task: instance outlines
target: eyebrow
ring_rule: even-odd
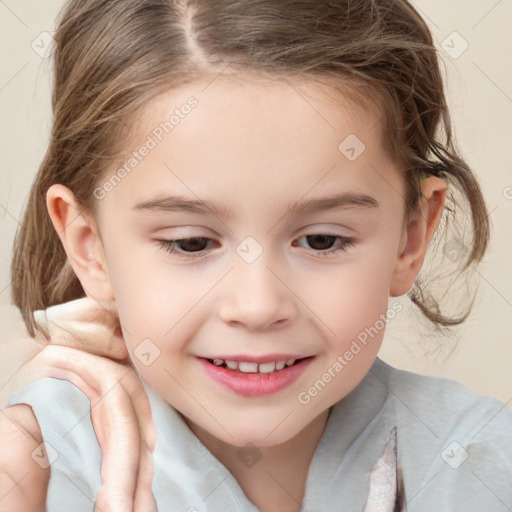
[[[167,196],[159,195],[155,197],[138,203],[132,208],[136,211],[149,214],[155,213],[164,213],[181,212],[206,215],[211,214],[223,218],[233,218],[233,212],[228,209],[209,200],[193,200],[181,195]],[[379,208],[380,206],[376,199],[366,194],[353,192],[348,192],[321,198],[304,200],[300,200],[294,203],[290,204],[286,210],[289,213],[316,213],[329,210],[354,208],[359,209],[364,209]]]

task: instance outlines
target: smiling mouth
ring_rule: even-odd
[[[248,373],[271,374],[276,373],[293,366],[306,359],[310,359],[314,356],[310,356],[310,357],[262,363],[237,361],[218,359],[205,359],[212,365],[239,373]]]
[[[237,361],[226,359],[198,358],[200,364],[206,371],[210,378],[231,391],[241,396],[248,397],[260,397],[278,392],[292,385],[306,370],[316,356],[309,356],[291,360],[267,361],[263,363],[253,361],[251,362]]]

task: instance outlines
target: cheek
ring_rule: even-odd
[[[172,349],[176,341],[184,338],[178,334],[189,330],[193,324],[199,309],[197,306],[212,285],[213,277],[204,276],[200,278],[191,271],[190,267],[167,264],[165,253],[159,254],[157,249],[137,251],[137,243],[133,243],[131,250],[123,250],[123,237],[115,238],[111,237],[107,255],[110,282],[116,299],[116,303],[128,348],[133,350],[144,339],[154,340],[160,347],[165,341],[165,349]]]
[[[374,323],[381,313],[386,311],[389,293],[390,270],[382,264],[383,258],[361,258],[352,260],[333,267],[330,271],[316,274],[314,279],[307,279],[303,281],[302,296],[310,298],[308,305],[319,318],[325,321],[326,327],[332,329],[338,336],[344,334],[354,334],[353,329],[363,328]]]
[[[386,242],[381,239],[370,242],[360,247],[351,259],[334,266],[327,272],[323,272],[302,281],[301,295],[308,298],[307,306],[320,321],[315,322],[322,330],[322,334],[328,345],[328,358],[325,362],[327,367],[336,360],[336,356],[347,354],[346,361],[343,372],[348,382],[356,382],[374,360],[378,353],[383,339],[386,326],[386,314],[388,307],[390,280],[393,250],[385,246]]]
[[[198,305],[201,299],[208,291],[208,287],[204,280],[187,279],[187,274],[174,271],[163,275],[155,269],[151,272],[127,273],[122,284],[121,291],[116,297],[120,317],[129,333],[128,344],[132,345],[142,338],[150,338],[164,344],[170,349],[177,349],[178,340],[186,338],[193,325],[198,323],[197,315],[200,309]]]

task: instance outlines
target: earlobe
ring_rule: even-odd
[[[420,214],[412,218],[404,229],[398,250],[397,258],[391,281],[390,296],[395,297],[404,295],[410,290],[423,264],[429,242],[440,220],[444,207],[447,189],[447,181],[437,177],[430,177],[422,182],[421,187],[422,193]]]
[[[69,262],[87,294],[98,302],[115,300],[111,287],[109,276],[101,240],[99,237],[95,223],[81,215],[73,194],[68,188],[56,183],[50,187],[47,193],[46,200],[47,209],[54,227],[66,252]]]

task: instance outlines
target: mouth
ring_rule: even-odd
[[[261,362],[214,358],[207,358],[199,357],[198,361],[210,378],[236,394],[247,397],[258,397],[275,393],[288,387],[304,373],[315,356],[299,358],[281,359],[274,361]]]
[[[261,363],[250,361],[240,361],[216,358],[214,359],[204,358],[207,362],[215,366],[236,372],[245,373],[249,373],[270,374],[282,371],[297,364],[306,359],[311,359],[313,356],[301,358],[291,358],[284,360],[263,362]]]

